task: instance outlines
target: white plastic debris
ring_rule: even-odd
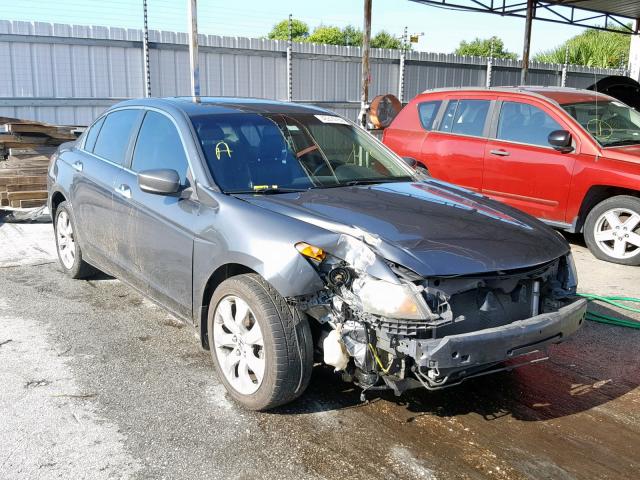
[[[338,330],[334,329],[327,336],[323,341],[324,361],[326,364],[334,367],[336,371],[344,370],[348,366],[349,358],[345,345],[342,341],[341,336]]]

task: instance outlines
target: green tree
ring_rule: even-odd
[[[586,30],[553,49],[535,55],[534,60],[550,63],[564,64],[567,46],[569,51],[569,63],[579,65],[608,68],[616,68],[627,64],[631,36],[626,34],[596,30]]]
[[[314,31],[307,37],[306,41],[314,43],[337,45],[345,45],[345,38],[343,32],[340,28],[333,26],[328,26],[320,25],[314,29]]]
[[[398,49],[402,48],[402,40],[395,37],[386,31],[382,30],[372,37],[370,44],[372,48]]]
[[[272,30],[268,34],[268,39],[281,40],[288,40],[289,36],[289,20],[285,19],[273,26]],[[292,23],[292,37],[294,41],[304,41],[309,35],[309,26],[304,22],[293,18]]]
[[[363,32],[352,25],[347,25],[342,31],[344,39],[345,45],[352,46],[362,46],[362,38]]]
[[[494,58],[517,59],[517,55],[515,53],[505,50],[504,44],[503,40],[496,36],[485,39],[476,38],[471,41],[462,41],[454,53],[458,55],[475,56],[486,57],[493,56]]]

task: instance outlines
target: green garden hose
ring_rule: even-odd
[[[604,303],[635,313],[640,313],[640,308],[631,307],[619,302],[627,302],[640,303],[640,298],[617,296],[602,296],[594,294],[579,294],[577,295],[592,301],[596,301]],[[615,317],[598,313],[592,311],[588,311],[586,317],[587,320],[607,324],[631,328],[640,329],[640,321],[628,320]]]

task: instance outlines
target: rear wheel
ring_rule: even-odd
[[[215,291],[210,304],[208,320],[208,334],[212,357],[218,376],[232,397],[247,408],[254,410],[265,410],[290,402],[303,393],[309,382],[313,364],[313,348],[310,328],[306,319],[283,299],[266,281],[256,274],[244,274],[225,280]]]
[[[595,206],[589,213],[585,222],[584,233],[587,245],[592,253],[598,258],[610,262],[628,265],[640,265],[640,198],[622,195],[609,198]]]
[[[66,201],[59,203],[56,211],[54,227],[57,251],[59,260],[62,267],[66,274],[76,279],[84,278],[97,272],[92,266],[83,260],[81,249],[77,241],[76,234],[76,227],[70,207]]]

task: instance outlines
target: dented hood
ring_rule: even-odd
[[[334,231],[344,231],[342,227],[355,227],[354,231],[363,231],[379,239],[371,243],[381,256],[413,270],[421,275],[459,275],[515,269],[537,265],[553,260],[568,252],[569,245],[558,233],[525,213],[455,186],[434,180],[421,182],[407,182],[310,190],[305,192],[270,195],[243,195],[239,197],[257,206]],[[310,239],[291,239],[298,242]]]

